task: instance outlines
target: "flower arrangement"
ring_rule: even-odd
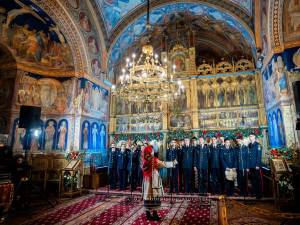
[[[278,182],[279,188],[279,195],[284,198],[292,198],[294,194],[294,189],[292,180],[292,176],[289,174],[285,174],[281,175]]]
[[[71,160],[84,160],[84,158],[86,154],[86,152],[84,151],[72,151],[70,152],[66,155],[66,159],[70,161]]]
[[[289,161],[293,159],[293,152],[291,148],[287,147],[283,147],[281,148],[271,148],[269,152],[269,155],[271,159],[276,158],[282,157],[283,158]]]

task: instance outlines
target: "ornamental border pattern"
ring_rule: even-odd
[[[270,11],[271,18],[269,23],[270,31],[271,47],[273,51],[273,53],[277,53],[283,51],[284,46],[283,45],[283,39],[282,34],[283,36],[282,24],[282,20],[283,6],[284,0],[274,0],[273,4],[271,4]]]

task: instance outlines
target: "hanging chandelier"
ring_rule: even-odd
[[[112,95],[117,96],[123,99],[127,102],[144,102],[148,103],[160,101],[161,102],[174,102],[185,90],[181,80],[175,81],[173,77],[176,70],[176,65],[169,66],[169,62],[167,58],[160,59],[158,54],[154,52],[154,49],[150,42],[149,34],[150,26],[149,17],[150,6],[149,4],[149,0],[147,2],[147,22],[146,26],[147,30],[147,43],[142,48],[141,54],[137,57],[135,53],[125,59],[124,67],[121,69],[121,73],[115,85],[112,86]],[[167,69],[172,67],[171,71]]]

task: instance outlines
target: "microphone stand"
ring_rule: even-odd
[[[171,182],[170,187],[170,189],[172,185],[172,189],[174,189],[173,184],[173,170],[172,172],[173,168],[170,168],[171,173],[170,171],[171,178],[171,180],[170,184]],[[173,204],[173,200],[172,195],[174,190],[172,190],[171,195],[170,202],[171,206]]]
[[[108,180],[107,193],[107,198],[109,198],[110,190],[110,178],[109,165],[108,166],[107,174]]]

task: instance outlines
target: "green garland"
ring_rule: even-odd
[[[261,138],[263,136],[262,132],[263,128],[249,128],[248,129],[244,129],[222,130],[211,130],[187,131],[182,129],[178,129],[174,131],[170,131],[167,133],[168,137],[168,141],[175,139],[181,140],[180,139],[188,138],[190,139],[198,134],[198,136],[203,136],[206,138],[210,138],[214,136],[222,136],[226,138],[234,139],[238,136],[248,137],[251,133],[255,133],[257,137]],[[122,140],[126,141],[131,140],[142,141],[163,140],[164,136],[164,133],[160,132],[155,132],[157,133],[144,133],[122,134],[114,134],[114,138],[115,142],[118,142]]]
[[[257,137],[261,138],[263,137],[262,130],[264,129],[260,128],[248,128],[244,129],[240,128],[242,129],[224,130],[200,130],[199,133],[200,136],[208,137],[210,138],[214,136],[222,136],[226,138],[234,139],[239,136],[247,137],[252,133],[256,134]]]
[[[180,140],[186,138],[187,138],[191,139],[194,135],[192,131],[186,131],[182,129],[177,129],[179,130],[173,131],[168,132],[168,143],[171,140],[177,139]]]
[[[117,142],[124,140],[125,141],[131,140],[134,141],[146,141],[159,140],[163,140],[164,136],[165,135],[161,132],[157,132],[153,133],[141,133],[123,134],[114,134],[114,141]]]

